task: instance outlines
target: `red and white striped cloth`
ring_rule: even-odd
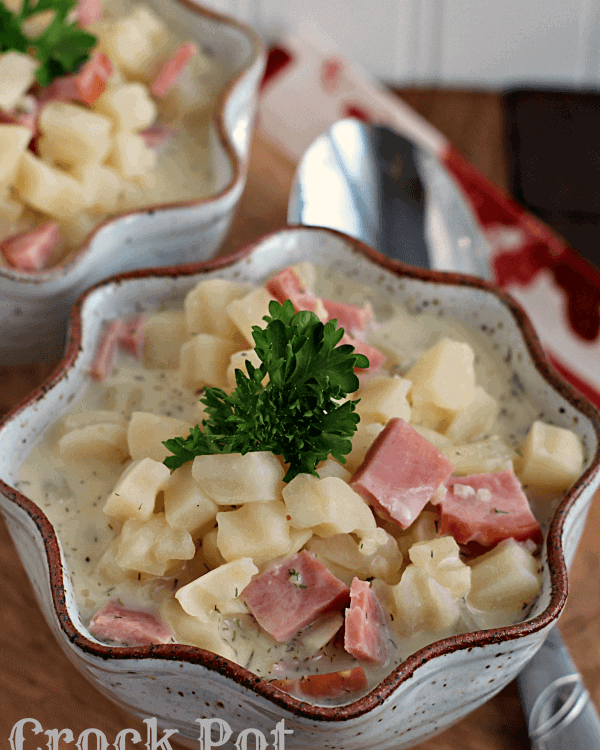
[[[400,99],[387,91],[358,66],[336,52],[331,42],[312,29],[298,31],[270,50],[259,112],[259,130],[294,160],[298,160],[315,138],[337,120],[351,116],[388,125],[439,157],[453,176],[471,205],[490,243],[495,281],[518,300],[528,312],[556,369],[600,408],[600,274],[548,228],[481,173],[437,130]]]

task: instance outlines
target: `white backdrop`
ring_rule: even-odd
[[[337,43],[342,53],[359,62],[372,73],[387,82],[403,84],[442,84],[448,86],[499,88],[522,84],[550,84],[574,87],[600,86],[600,0],[203,0],[204,4],[250,23],[269,40],[302,23],[312,21]]]

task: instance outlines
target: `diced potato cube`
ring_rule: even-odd
[[[157,576],[162,576],[175,560],[191,560],[195,554],[195,546],[190,534],[182,529],[173,529],[167,522],[163,514],[155,514],[147,521],[128,519],[122,527],[117,558],[118,565],[124,568]]]
[[[452,451],[453,446],[452,442],[445,436],[433,429],[420,425],[412,425],[417,432],[431,443],[442,452]]]
[[[322,479],[306,474],[299,474],[287,484],[283,490],[283,497],[293,526],[297,528],[312,528],[314,533],[323,537],[328,537],[343,533],[358,533],[361,537],[375,531],[376,525],[372,511],[362,498],[342,479],[335,477],[329,477]]]
[[[161,607],[161,617],[167,621],[171,627],[177,642],[182,644],[195,646],[235,661],[235,654],[231,646],[226,643],[221,636],[220,631],[221,618],[216,612],[214,619],[203,621],[186,613],[178,602],[173,599],[167,599]]]
[[[163,21],[145,4],[136,5],[129,17],[134,22],[141,33],[151,39],[155,44],[168,41],[169,33]]]
[[[384,528],[396,538],[400,550],[404,556],[408,555],[409,549],[416,543],[434,540],[438,536],[439,518],[437,511],[425,509],[419,515],[415,522],[409,526],[406,530],[402,530],[397,524],[389,523],[384,523]]]
[[[132,570],[125,569],[118,565],[117,561],[117,557],[119,545],[119,539],[115,539],[108,547],[98,562],[95,571],[106,581],[112,583],[120,583],[136,577],[136,573]]]
[[[310,292],[314,291],[315,286],[317,279],[317,271],[315,265],[307,261],[303,261],[291,266],[291,267],[297,274],[305,288]]]
[[[115,423],[101,423],[93,425],[89,425],[69,431],[58,440],[58,450],[63,459],[71,461],[87,461],[91,459],[124,461],[128,457],[129,453],[127,442],[127,433],[124,427]]]
[[[121,476],[106,502],[103,511],[106,515],[123,521],[130,518],[141,520],[148,520],[153,514],[158,493],[164,489],[170,477],[170,470],[163,464],[148,458],[144,458],[132,464]]]
[[[392,588],[392,595],[397,615],[397,627],[406,633],[411,633],[419,630],[438,635],[447,633],[456,627],[459,617],[459,611],[457,602],[448,589],[441,585],[423,569],[411,563],[405,570],[399,583]]]
[[[165,458],[171,454],[162,442],[175,437],[188,437],[190,425],[183,421],[175,418],[155,415],[147,412],[133,412],[127,433],[127,440],[131,457],[135,460],[148,457],[156,461],[162,462]]]
[[[39,118],[39,128],[44,138],[38,139],[38,148],[42,157],[55,163],[72,166],[79,163],[100,163],[108,153],[111,147],[111,138],[112,122],[104,116],[76,104],[59,101],[51,101],[42,108]]]
[[[333,459],[327,459],[320,463],[316,468],[317,473],[319,474],[319,478],[323,479],[327,477],[337,477],[348,483],[352,475],[346,468]]]
[[[445,432],[446,437],[456,444],[473,442],[483,437],[493,429],[499,410],[498,402],[481,386],[475,386],[473,398],[451,421]]]
[[[144,349],[143,358],[144,366],[150,369],[178,369],[180,362],[180,349],[187,339],[187,332],[183,313],[178,311],[166,311],[148,316],[144,326]]]
[[[28,205],[44,213],[60,218],[70,218],[85,207],[85,197],[82,192],[81,185],[74,179],[65,173],[53,168],[28,151],[24,151],[21,157],[14,182],[14,187],[22,201]]]
[[[114,137],[112,147],[105,161],[106,166],[111,168],[125,179],[134,179],[144,175],[155,167],[156,161],[156,152],[147,147],[142,137],[134,133],[120,132]]]
[[[455,598],[463,598],[469,592],[471,585],[471,570],[460,558],[458,545],[452,536],[444,536],[428,541],[414,543],[409,550],[409,556],[411,561],[430,575],[441,585],[448,589]]]
[[[203,491],[219,505],[235,505],[253,502],[272,502],[280,499],[283,485],[284,469],[275,455],[264,450],[245,454],[216,454],[199,456],[194,459],[192,467],[192,475]]]
[[[250,345],[254,348],[254,340],[252,334],[252,327],[256,325],[264,329],[267,325],[263,317],[269,315],[268,307],[270,302],[274,299],[263,287],[253,290],[253,291],[241,298],[231,301],[226,307],[226,313]]]
[[[164,508],[167,521],[173,528],[182,528],[192,534],[196,534],[213,522],[217,514],[218,507],[201,489],[192,476],[192,464],[188,462],[173,472],[164,489]]]
[[[119,20],[99,29],[102,49],[117,66],[131,76],[145,79],[155,69],[155,62],[160,53],[161,47],[156,42],[155,35],[146,27],[140,26],[135,18],[131,16]]]
[[[89,425],[93,425],[103,423],[109,423],[113,422],[124,426],[125,420],[122,414],[116,411],[102,410],[87,410],[89,411],[76,412],[66,415],[62,421],[62,425],[66,431],[77,429]]]
[[[550,425],[536,420],[531,427],[522,448],[522,460],[519,467],[519,478],[523,484],[543,492],[560,492],[571,486],[582,472],[584,457],[581,439],[571,430]]]
[[[344,619],[343,615],[337,612],[330,612],[325,614],[313,623],[302,630],[301,634],[298,639],[299,644],[303,654],[309,656],[315,654],[328,643],[340,629],[344,623]]]
[[[4,222],[7,225],[18,220],[22,216],[24,209],[24,205],[20,202],[7,197],[8,198],[0,198],[0,222]]]
[[[229,340],[233,339],[240,342],[240,346],[244,346],[245,340],[234,323],[227,314],[226,308],[233,301],[239,299],[248,293],[248,285],[221,279],[209,279],[199,282],[186,296],[184,305],[187,328],[190,334],[207,333]]]
[[[374,550],[365,555],[364,542],[358,542],[349,534],[342,534],[323,539],[314,535],[307,544],[307,550],[313,553],[329,567],[331,563],[338,568],[342,568],[361,578],[375,577],[389,584],[395,584],[399,582],[403,558],[393,537],[379,529],[383,534],[384,543],[376,546]]]
[[[383,425],[377,422],[367,422],[361,421],[358,425],[355,433],[352,439],[352,449],[350,453],[345,456],[346,460],[345,468],[352,474],[357,470],[364,460],[367,452],[377,436],[383,429]]]
[[[467,602],[477,608],[483,610],[501,609],[509,612],[522,610],[539,592],[541,584],[538,561],[524,547],[513,539],[509,538],[501,542],[492,550],[477,558],[470,564],[472,576],[472,583]]]
[[[227,384],[232,391],[237,387],[235,372],[238,369],[242,371],[244,375],[248,375],[245,363],[246,361],[250,361],[253,366],[258,369],[261,364],[260,358],[254,349],[248,349],[234,353],[231,357],[227,368],[226,375]],[[266,380],[268,380],[268,376],[266,376]]]
[[[246,608],[238,598],[241,593],[251,581],[253,575],[259,571],[250,558],[241,558],[220,566],[178,590],[175,595],[184,610],[189,614],[206,622],[216,609],[221,613],[245,612]]]
[[[0,188],[5,188],[12,184],[17,172],[19,162],[32,137],[32,132],[29,128],[18,125],[6,124],[0,124]]]
[[[146,86],[140,83],[129,83],[123,85],[111,87],[104,91],[94,104],[93,109],[111,120],[114,124],[116,129],[122,131],[141,130],[149,126],[155,121],[157,114],[156,105],[150,97]]]
[[[311,529],[296,529],[290,526],[289,531],[290,541],[290,545],[285,553],[288,556],[292,556],[301,550],[313,536],[313,533]]]
[[[516,459],[517,455],[499,436],[495,435],[485,440],[469,444],[455,446],[449,450],[441,449],[455,467],[454,476],[462,476],[474,474],[501,471],[507,468],[508,463]]]
[[[206,386],[223,387],[227,382],[226,375],[231,356],[237,351],[239,345],[209,334],[199,334],[181,347],[180,364],[182,375],[182,380],[185,386],[194,391]]]
[[[219,550],[217,542],[218,534],[218,528],[216,527],[202,537],[202,551],[203,557],[206,563],[211,569],[215,569],[222,565],[224,565],[226,562]]]
[[[376,376],[369,380],[356,395],[360,400],[355,410],[363,420],[370,422],[378,422],[385,425],[390,419],[397,417],[401,418],[408,422],[410,418],[410,408],[406,396],[411,386],[411,382],[396,375],[391,377],[383,376]]]
[[[236,510],[217,513],[218,532],[217,541],[219,549],[225,560],[230,561],[240,558],[250,558],[257,566],[274,558],[287,553],[290,547],[290,526],[286,518],[286,507],[281,501],[269,503],[248,503]]]
[[[96,213],[109,213],[117,209],[119,195],[123,180],[112,170],[95,163],[86,163],[75,166],[69,170],[69,175],[75,178],[80,184],[87,208]]]
[[[65,239],[66,245],[71,248],[82,244],[86,238],[95,227],[97,223],[83,210],[76,215],[60,219],[61,231]]]
[[[424,353],[405,376],[413,383],[409,396],[414,407],[429,404],[440,409],[456,412],[465,407],[473,398],[475,385],[474,352],[467,343],[454,341],[445,338]]]
[[[20,99],[35,81],[35,72],[40,63],[28,55],[13,50],[0,55],[0,109],[7,111],[12,111]]]

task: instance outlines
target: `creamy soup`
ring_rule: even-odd
[[[306,700],[321,703],[349,702],[375,685],[416,649],[450,634],[514,623],[525,616],[540,587],[539,544],[553,505],[583,469],[583,450],[575,433],[536,421],[536,409],[512,384],[479,333],[429,311],[414,316],[391,298],[330,272],[302,265],[291,274],[307,305],[327,318],[327,299],[352,303],[337,316],[366,321],[365,305],[375,312],[362,331],[354,329],[356,350],[386,354],[376,373],[362,374],[357,410],[361,418],[345,468],[331,458],[317,466],[320,479],[301,473],[285,484],[283,461],[263,452],[200,457],[170,473],[161,462],[167,452],[159,441],[182,435],[206,415],[197,391],[218,384],[232,390],[231,368],[254,356],[247,340],[248,324],[259,324],[270,297],[264,289],[224,282],[203,282],[186,297],[185,311],[165,311],[135,322],[121,337],[132,351],[143,346],[142,359],[121,351],[114,367],[100,364],[81,401],[50,430],[22,467],[20,488],[41,506],[57,530],[83,621],[99,639],[119,645],[177,641],[213,650]],[[398,469],[398,483],[413,482],[391,499],[381,488],[387,463],[398,467],[417,454],[432,476],[443,476],[422,496],[423,485]],[[265,604],[271,587],[282,587],[278,609],[297,608],[299,620],[282,619]],[[520,487],[536,499],[535,520]],[[285,290],[277,275],[268,291]],[[316,685],[297,679],[321,675]],[[315,589],[327,589],[319,602]],[[136,620],[128,631],[123,621]]]

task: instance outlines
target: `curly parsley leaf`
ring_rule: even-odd
[[[97,44],[97,38],[93,35],[77,26],[76,22],[68,22],[67,17],[76,4],[76,0],[39,0],[35,4],[28,0],[24,0],[18,15],[12,12],[0,1],[0,52],[15,51],[34,56],[40,63],[36,71],[36,80],[43,86],[49,85],[55,78],[77,72],[82,65],[88,60],[92,49]],[[28,37],[23,30],[23,22],[32,17],[48,10],[55,12],[51,22],[41,34],[34,38]]]
[[[354,353],[352,345],[338,345],[345,331],[336,327],[337,321],[321,322],[314,313],[303,311],[296,313],[290,299],[281,305],[273,300],[269,306],[270,316],[265,316],[266,328],[253,327],[255,350],[261,362],[259,369],[246,360],[246,373],[236,369],[236,388],[230,395],[218,388],[207,388],[202,400],[208,418],[203,421],[204,431],[196,424],[187,438],[177,437],[163,443],[172,454],[163,461],[166,466],[174,470],[196,456],[217,453],[246,453],[254,451],[270,451],[283,457],[290,467],[283,481],[288,482],[301,472],[316,475],[315,466],[330,455],[344,464],[360,417],[354,412],[358,401],[337,402],[360,387],[354,368],[369,368],[369,360],[363,355]],[[268,375],[268,382],[263,386],[263,381]]]

